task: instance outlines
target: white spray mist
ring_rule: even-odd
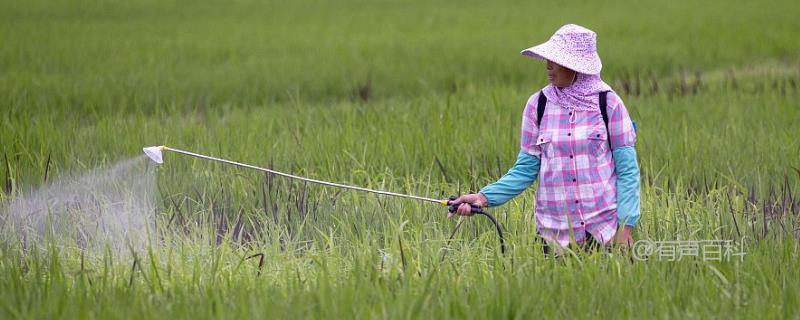
[[[98,252],[107,248],[119,252],[130,249],[139,250],[145,248],[152,234],[154,235],[156,204],[155,168],[145,156],[121,161],[107,167],[79,174],[67,174],[58,178],[53,182],[35,191],[19,196],[4,206],[1,217],[5,236],[14,236],[27,247],[51,241],[64,246],[77,246],[84,250]]]

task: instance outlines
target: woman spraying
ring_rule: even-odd
[[[631,233],[640,216],[640,180],[635,148],[636,136],[633,124],[622,101],[600,77],[602,65],[596,50],[596,33],[580,26],[570,24],[562,27],[545,43],[523,50],[522,55],[547,61],[549,85],[529,98],[522,116],[521,148],[514,166],[499,180],[481,189],[479,193],[463,195],[451,202],[459,208],[452,214],[471,215],[471,205],[490,207],[502,205],[525,190],[539,177],[535,211],[538,235],[565,248],[572,242],[582,246],[604,246],[614,242],[624,245],[632,244]],[[550,251],[545,242],[545,252]]]

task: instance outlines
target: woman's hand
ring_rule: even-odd
[[[478,193],[463,195],[454,200],[450,202],[450,205],[458,205],[457,211],[448,213],[448,218],[453,218],[456,214],[466,216],[470,216],[474,214],[471,211],[471,205],[475,205],[481,207],[486,207],[488,204],[488,200],[483,194]]]
[[[618,231],[614,242],[618,245],[624,247],[628,247],[628,248],[633,246],[633,240],[632,235],[633,227],[626,225]]]

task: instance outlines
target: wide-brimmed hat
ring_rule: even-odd
[[[549,60],[560,65],[581,73],[594,75],[599,74],[602,68],[602,64],[596,48],[596,33],[584,27],[573,24],[568,24],[561,27],[547,42],[525,49],[520,53],[526,56],[545,60]]]

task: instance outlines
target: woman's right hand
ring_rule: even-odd
[[[450,202],[450,205],[458,205],[456,212],[448,212],[448,218],[452,218],[456,215],[469,216],[473,215],[471,206],[473,205],[481,207],[486,207],[488,204],[488,200],[483,194],[479,193],[470,194],[462,195],[456,199]]]

